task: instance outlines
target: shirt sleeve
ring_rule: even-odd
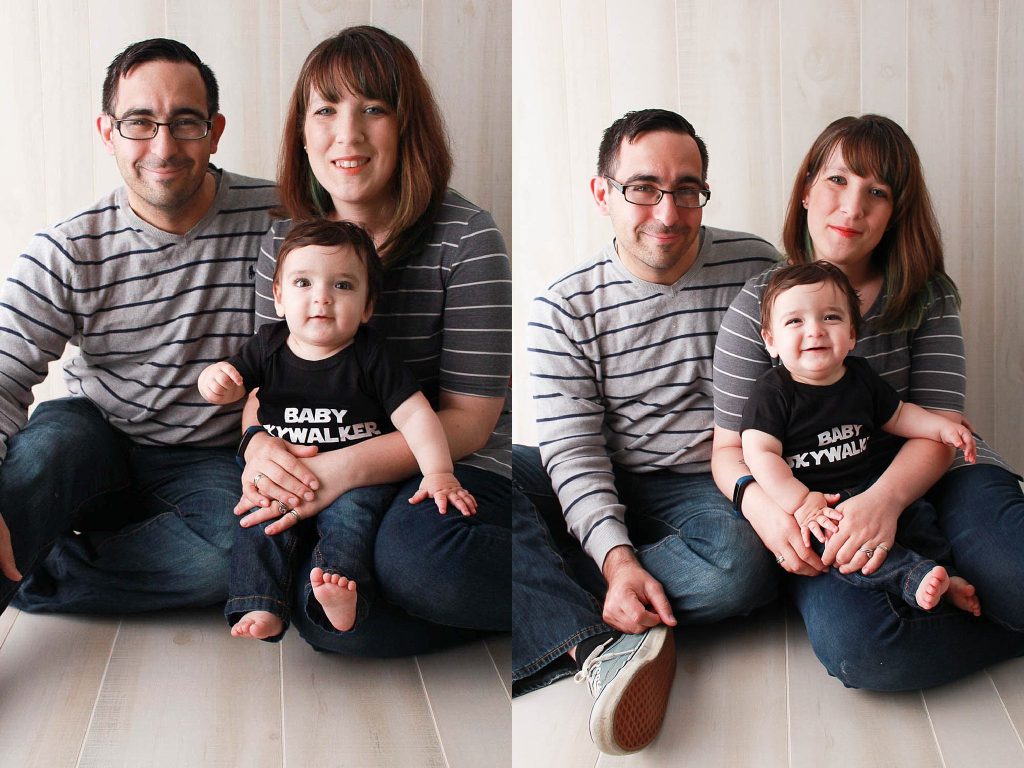
[[[410,369],[392,352],[383,338],[363,327],[360,331],[360,343],[363,347],[367,364],[363,366],[367,373],[367,383],[375,389],[376,398],[383,406],[389,416],[410,397],[421,390]]]
[[[506,396],[511,370],[512,323],[511,318],[511,270],[504,240],[489,213],[481,210],[472,216],[460,239],[445,285],[443,339],[440,364],[439,385],[441,389],[458,394],[502,398]]]
[[[733,431],[739,431],[744,407],[757,379],[773,366],[761,336],[760,311],[760,297],[773,268],[748,280],[730,305],[719,330],[715,348],[713,377],[715,422],[717,426]]]
[[[966,367],[965,348],[960,317],[954,297],[950,294],[945,294],[940,286],[934,284],[938,295],[927,309],[923,323],[910,335],[911,365],[909,401],[922,407],[963,413],[966,399]]]
[[[598,384],[597,366],[572,336],[579,325],[561,299],[550,292],[534,300],[528,327],[528,350],[531,381],[541,456],[563,511],[569,531],[577,538],[588,555],[601,567],[609,550],[617,545],[631,545],[624,520],[625,508],[619,501],[603,429],[605,408]]]
[[[279,321],[274,306],[272,285],[277,263],[277,254],[290,225],[290,220],[273,222],[260,241],[260,250],[256,264],[254,280],[255,298],[255,327],[257,331],[262,325]]]
[[[741,432],[747,429],[752,429],[769,434],[781,442],[785,440],[788,424],[788,417],[791,411],[791,402],[784,391],[779,380],[770,371],[756,381],[744,406],[740,428]]]
[[[0,289],[0,331],[3,341],[0,347],[0,460],[5,459],[9,440],[24,428],[28,417],[28,408],[33,400],[32,388],[47,377],[49,363],[59,358],[76,332],[77,323],[72,304],[74,259],[71,243],[52,230],[35,235],[26,252],[19,257],[11,274]]]

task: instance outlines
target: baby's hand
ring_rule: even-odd
[[[801,530],[801,536],[805,545],[810,547],[810,537],[812,533],[819,542],[824,543],[831,534],[839,531],[836,523],[842,519],[843,514],[829,507],[830,499],[820,492],[809,492],[801,504],[794,512],[794,517]],[[832,495],[833,503],[837,500],[839,496]]]
[[[418,490],[409,500],[409,504],[417,504],[429,498],[433,498],[441,514],[446,514],[449,501],[466,516],[473,515],[477,512],[477,502],[471,493],[462,487],[455,475],[451,473],[436,473],[425,475]]]
[[[976,442],[974,437],[969,428],[961,424],[956,424],[949,421],[948,426],[944,426],[940,433],[943,444],[958,448],[962,448],[966,463],[975,463],[976,459]]]
[[[200,375],[198,382],[199,390],[204,399],[211,403],[220,405],[232,403],[241,398],[245,394],[243,378],[234,366],[229,363],[222,361],[211,365],[204,369]]]

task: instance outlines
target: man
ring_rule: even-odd
[[[685,118],[664,110],[643,110],[620,117],[604,134],[591,191],[600,212],[610,217],[615,238],[599,255],[559,279],[533,302],[528,339],[540,449],[514,448],[516,520],[514,682],[516,694],[532,690],[578,669],[596,698],[590,721],[592,738],[602,751],[620,755],[641,749],[657,736],[674,673],[675,651],[670,628],[680,622],[709,622],[748,612],[775,597],[775,564],[747,522],[735,514],[710,477],[713,418],[711,361],[721,318],[744,281],[779,259],[774,249],[758,237],[701,226],[702,208],[709,199],[706,146]]]
[[[253,267],[276,197],[272,183],[228,173],[209,164],[225,127],[214,74],[186,45],[158,38],[131,45],[114,59],[106,74],[97,126],[102,142],[117,163],[125,184],[86,210],[34,236],[0,293],[0,572],[0,610],[20,587],[15,605],[28,611],[125,612],[216,603],[226,596],[228,557],[241,478],[234,459],[242,407],[211,407],[200,398],[195,382],[204,366],[233,353],[253,330]],[[42,403],[25,423],[32,389],[69,342],[79,351],[63,368],[72,397]]]

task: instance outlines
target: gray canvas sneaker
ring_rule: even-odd
[[[639,634],[624,634],[595,649],[586,660],[576,678],[577,682],[586,681],[595,700],[590,719],[591,736],[598,749],[609,755],[625,755],[641,750],[654,740],[663,720],[676,666],[676,653],[671,629],[663,624]]]

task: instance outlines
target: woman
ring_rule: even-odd
[[[263,433],[255,433],[244,449],[243,494],[235,512],[260,507],[247,518],[259,523],[280,516],[279,500],[307,519],[350,488],[398,481],[400,489],[382,521],[375,544],[374,563],[381,594],[386,601],[360,628],[348,633],[327,632],[295,612],[295,623],[303,637],[317,648],[359,655],[402,655],[424,651],[473,636],[474,631],[510,629],[511,537],[507,498],[510,492],[508,388],[511,344],[510,271],[504,243],[490,215],[447,188],[452,162],[441,115],[415,58],[404,42],[379,29],[365,26],[346,29],[316,46],[304,63],[290,101],[279,162],[279,189],[286,220],[274,223],[262,245],[256,280],[257,325],[276,319],[270,293],[276,253],[293,220],[317,217],[357,222],[371,233],[387,273],[371,322],[412,369],[445,428],[459,480],[479,501],[477,516],[441,515],[424,505],[407,504],[420,482],[414,457],[399,432],[388,434],[318,456]],[[275,534],[295,523],[294,515],[285,515],[267,530]],[[296,573],[297,589],[310,565]]]
[[[788,582],[816,653],[830,673],[849,686],[885,690],[915,689],[943,683],[1024,651],[1024,599],[1014,586],[1024,580],[1024,498],[1014,472],[979,437],[977,464],[969,466],[942,444],[926,440],[899,441],[888,436],[875,442],[877,481],[868,489],[835,507],[844,516],[820,559],[802,542],[797,523],[755,485],[746,482],[738,429],[743,405],[755,379],[772,364],[760,335],[759,304],[769,273],[750,280],[730,307],[719,333],[715,357],[716,431],[712,466],[719,489],[740,501],[742,511],[784,571],[801,576]],[[941,240],[915,148],[906,133],[893,121],[875,114],[835,120],[815,141],[799,169],[789,203],[783,238],[789,264],[828,259],[844,272],[858,292],[865,323],[853,353],[864,358],[907,400],[959,422],[964,405],[965,366],[956,287],[945,273]],[[901,513],[921,496],[929,503],[913,505],[913,514],[934,515],[951,544],[957,571],[978,588],[982,618],[941,605],[928,614],[907,607],[887,592],[856,589],[840,580],[812,578],[834,563],[841,571],[871,573],[879,567],[896,537],[897,523],[910,523]]]

